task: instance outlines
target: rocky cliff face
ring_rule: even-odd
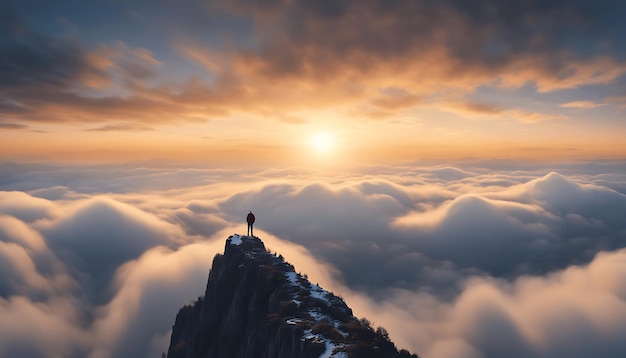
[[[176,316],[167,358],[224,358],[251,357],[255,358],[362,357],[418,357],[403,350],[399,352],[389,339],[384,329],[373,330],[366,320],[358,320],[342,299],[316,285],[311,284],[307,279],[294,271],[294,267],[279,257],[267,252],[262,241],[255,237],[234,235],[227,239],[224,254],[215,256],[204,296],[191,305],[183,307]]]

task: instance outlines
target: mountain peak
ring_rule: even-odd
[[[225,255],[228,255],[233,249],[237,252],[243,252],[250,256],[254,254],[266,254],[267,251],[263,242],[259,238],[252,236],[246,236],[235,234],[226,239],[225,251]]]
[[[313,317],[321,317],[319,313],[320,305],[331,307],[343,314],[352,315],[352,311],[341,298],[322,288],[317,284],[313,285],[308,281],[308,277],[295,272],[295,268],[290,264],[284,261],[282,255],[277,255],[269,253],[266,249],[264,244],[259,238],[250,236],[241,236],[236,234],[229,237],[226,242],[225,252],[225,256],[229,256],[236,252],[245,254],[250,261],[246,263],[254,262],[261,264],[268,264],[267,257],[275,269],[277,269],[284,274],[285,278],[283,284],[283,288],[290,293],[293,301],[297,305],[302,308],[306,308],[308,314]],[[264,259],[263,260],[263,256],[268,256]]]
[[[168,358],[212,357],[294,357],[417,357],[405,351],[398,352],[383,328],[373,329],[365,318],[360,320],[353,316],[352,311],[341,298],[309,281],[306,275],[299,274],[282,256],[270,253],[259,238],[234,234],[227,239],[223,255],[216,255],[210,272],[205,295],[189,306],[183,307],[177,315],[168,352]]]

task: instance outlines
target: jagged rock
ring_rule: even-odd
[[[182,308],[177,315],[173,329],[168,354],[168,358],[242,358],[247,357],[262,358],[373,357],[418,357],[403,350],[399,352],[389,339],[384,329],[373,330],[366,320],[358,320],[342,299],[316,285],[311,284],[306,278],[296,273],[293,266],[277,256],[267,252],[262,241],[256,237],[233,235],[227,239],[224,254],[215,256],[211,269],[205,294],[192,304]]]

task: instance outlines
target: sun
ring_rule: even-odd
[[[312,147],[316,152],[321,153],[326,153],[330,152],[334,149],[335,143],[333,136],[326,132],[318,132],[313,134],[310,139],[310,143]]]

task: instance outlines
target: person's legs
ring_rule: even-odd
[[[250,235],[250,231],[251,225],[248,223],[247,235],[249,236]]]
[[[253,232],[253,224],[250,224],[250,232],[252,233],[249,235],[254,237]]]

